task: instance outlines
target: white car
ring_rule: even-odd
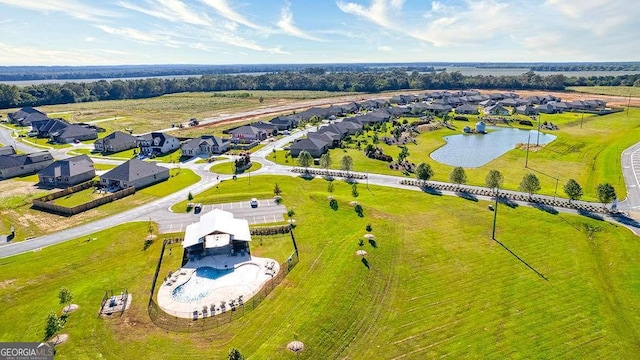
[[[250,202],[251,207],[253,208],[257,208],[258,206],[258,200],[256,198],[252,198]]]

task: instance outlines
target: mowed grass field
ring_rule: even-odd
[[[604,95],[618,96],[627,97],[640,97],[640,87],[624,86],[574,86],[572,87],[568,87],[567,90],[578,92],[593,94]]]
[[[38,180],[37,175],[31,175],[21,180],[10,179],[0,182],[0,234],[8,234],[12,225],[16,231],[16,237],[14,241],[20,241],[26,238],[38,236],[75,226],[134,208],[162,197],[184,188],[199,181],[200,177],[191,170],[187,169],[170,169],[171,177],[166,181],[144,188],[129,196],[70,217],[59,216],[30,208],[33,199],[51,192],[39,189],[36,185]],[[87,190],[55,202],[68,206],[77,205],[96,196],[91,190]],[[96,164],[96,168],[105,168],[109,166]]]
[[[318,91],[228,91],[224,92],[207,92],[171,94],[147,99],[103,101],[84,103],[65,104],[37,107],[45,113],[53,113],[72,122],[87,122],[104,119],[113,119],[108,121],[100,122],[96,124],[107,129],[107,134],[112,131],[132,129],[134,133],[142,133],[170,127],[172,123],[186,123],[191,118],[204,118],[278,105],[284,105],[306,100],[352,95],[356,93],[338,93]],[[1,111],[3,115],[16,110],[15,108]]]
[[[250,359],[295,359],[285,344],[295,339],[305,343],[304,359],[341,359],[512,358],[639,358],[640,244],[628,229],[584,217],[563,214],[553,215],[531,208],[499,208],[497,239],[512,252],[491,240],[492,213],[485,202],[474,202],[454,197],[434,196],[417,191],[393,190],[360,184],[358,200],[364,209],[364,217],[358,217],[349,203],[352,199],[350,185],[336,180],[333,195],[340,205],[336,212],[328,206],[327,180],[305,180],[289,177],[255,176],[250,186],[246,181],[223,182],[228,197],[220,196],[219,201],[233,200],[234,194],[249,193],[259,184],[261,193],[278,182],[286,206],[295,210],[295,233],[300,251],[300,263],[257,309],[231,323],[198,333],[174,333],[154,327],[147,314],[148,293],[161,245],[159,239],[144,252],[143,242],[148,230],[148,223],[127,224],[93,235],[96,240],[79,239],[30,253],[0,260],[0,301],[8,306],[0,307],[0,341],[41,341],[47,312],[62,309],[56,300],[59,287],[69,287],[81,309],[71,314],[62,332],[70,335],[69,341],[58,348],[56,359],[93,359],[152,358],[177,359],[224,358],[233,346]],[[96,316],[105,289],[117,292],[126,287],[133,295],[133,307],[121,317],[105,320]],[[251,245],[254,254],[282,260],[290,249],[282,238],[263,237],[261,246],[255,237]],[[371,224],[376,243],[357,244]],[[176,245],[169,261],[166,265],[175,267],[179,263],[180,245]],[[359,248],[367,251],[368,269],[355,253]],[[599,228],[591,239],[583,229],[585,224]],[[545,277],[546,281],[524,264],[522,260]]]
[[[562,187],[572,177],[583,187],[584,200],[597,201],[596,190],[598,184],[608,182],[614,186],[619,200],[627,196],[620,161],[621,152],[636,143],[640,137],[640,108],[630,108],[629,113],[621,112],[603,116],[596,116],[587,114],[567,113],[542,116],[542,121],[549,121],[559,126],[559,130],[551,131],[543,129],[544,133],[556,135],[558,139],[543,147],[530,146],[528,167],[525,167],[527,153],[526,146],[514,149],[480,167],[465,169],[469,184],[483,186],[488,172],[493,169],[499,170],[505,177],[504,189],[517,190],[522,179],[527,173],[534,173],[541,182],[540,194],[554,195],[558,178],[558,196],[565,196]],[[433,181],[448,181],[453,167],[437,162],[429,157],[431,153],[445,144],[444,136],[460,134],[464,126],[473,126],[475,121],[453,121],[456,131],[445,128],[428,132],[424,132],[417,136],[417,144],[408,144],[409,155],[407,160],[416,164],[423,162],[430,164],[434,171]],[[366,158],[362,149],[334,149],[330,151],[332,159],[332,168],[339,169],[342,156],[349,155],[353,160],[353,167],[355,171],[404,176],[400,171],[390,169],[387,162]],[[285,158],[285,151],[268,154],[268,159],[284,165],[297,166],[297,159]],[[398,146],[381,143],[376,145],[395,159],[400,151]],[[370,143],[374,132],[368,132]],[[534,146],[536,140],[533,136],[531,140]],[[532,127],[518,126],[526,130]]]

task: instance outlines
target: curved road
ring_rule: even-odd
[[[193,216],[188,217],[172,213],[169,209],[172,205],[185,199],[189,192],[197,194],[216,185],[221,181],[231,179],[231,175],[216,175],[207,170],[212,165],[207,163],[195,164],[195,158],[180,165],[197,173],[202,178],[197,183],[165,197],[121,213],[116,214],[72,228],[20,242],[6,244],[0,247],[0,258],[6,257],[38,249],[73,239],[80,238],[91,234],[126,222],[151,220],[160,223],[170,223],[177,228],[180,222],[187,224],[193,222]],[[623,172],[628,189],[628,197],[619,204],[620,209],[628,211],[633,219],[640,216],[636,211],[640,209],[640,142],[623,152],[622,159]],[[264,166],[252,174],[269,174],[273,175],[300,176],[292,171],[293,167],[276,164],[264,158],[275,148],[279,149],[295,139],[303,136],[310,131],[314,131],[316,127],[298,131],[277,141],[270,143],[252,155],[252,160],[259,162]],[[395,176],[376,174],[368,174],[367,184],[419,191],[423,191],[415,186],[402,185],[399,181],[407,178]],[[640,234],[640,224],[628,218],[605,216],[606,220],[618,223],[629,228],[636,234]],[[0,127],[0,142],[6,144],[14,144],[10,131],[5,128]],[[15,142],[19,150],[27,152],[38,150],[19,142]],[[74,148],[69,148],[61,150],[54,150],[55,157],[67,157],[66,152]],[[577,210],[561,208],[557,208],[558,211],[577,214]],[[458,196],[455,192],[447,191],[442,191],[442,195]],[[492,197],[476,196],[478,199],[492,201]],[[530,206],[529,202],[517,202],[521,206]],[[461,186],[466,189],[481,188],[474,186]],[[513,191],[504,191],[515,194],[519,192]],[[536,196],[551,198],[551,196]],[[244,174],[240,178],[248,176]]]

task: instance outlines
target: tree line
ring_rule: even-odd
[[[384,72],[328,72],[321,69],[307,69],[300,71],[288,71],[255,75],[242,74],[236,75],[204,75],[200,77],[176,78],[154,78],[88,82],[84,83],[74,82],[30,85],[21,87],[13,85],[0,84],[0,108],[9,108],[107,100],[137,99],[184,92],[206,92],[240,90],[299,90],[376,93],[386,91],[410,90],[453,89],[555,90],[564,90],[566,86],[577,85],[640,86],[640,74],[632,75],[580,78],[558,75],[542,76],[533,72],[510,76],[488,76],[484,75],[466,76],[459,72],[420,72],[416,70],[409,72],[406,67]]]

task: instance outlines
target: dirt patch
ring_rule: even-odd
[[[0,283],[0,289],[5,289],[9,287],[14,283],[15,283],[16,279],[7,279],[9,280],[5,280],[1,282]]]
[[[526,98],[532,96],[541,96],[549,94],[558,97],[563,101],[591,100],[598,99],[606,102],[608,107],[626,107],[630,99],[630,106],[636,106],[640,107],[640,98],[631,98],[616,96],[592,94],[569,91],[553,91],[531,90],[520,90],[516,91],[508,90],[480,90],[481,94],[501,93],[508,92],[513,92],[517,94],[522,98]]]
[[[523,150],[527,150],[527,146],[528,147],[530,152],[536,152],[544,148],[544,145],[538,145],[523,143],[518,143],[515,148]]]
[[[40,189],[33,183],[24,181],[10,180],[0,181],[0,194],[2,194],[2,198],[10,197],[16,195],[25,195],[34,194],[38,192],[48,192],[45,190]]]

